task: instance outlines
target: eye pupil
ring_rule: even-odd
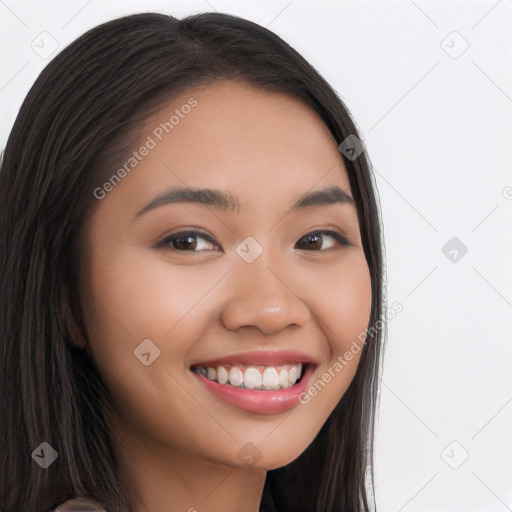
[[[314,245],[316,249],[317,248],[320,248],[322,244],[322,240],[320,235],[318,234],[310,234],[306,236],[306,240],[307,239],[309,245]],[[316,244],[314,243],[317,242]],[[320,242],[319,244],[317,243]]]

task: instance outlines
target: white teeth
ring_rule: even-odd
[[[286,370],[281,370],[278,375],[278,385],[283,388],[289,387],[288,378],[288,371]]]
[[[296,367],[292,367],[288,372],[288,380],[289,384],[294,384],[298,378],[298,372]]]
[[[295,384],[301,375],[303,366],[302,363],[291,365],[284,365],[280,367],[270,367],[261,366],[255,367],[233,366],[228,369],[221,365],[216,368],[212,367],[196,367],[195,370],[208,379],[224,385],[228,384],[237,387],[252,389],[260,389],[269,390],[285,389]]]
[[[219,366],[217,369],[217,379],[220,384],[227,384],[228,380],[228,373],[224,367],[223,366]]]
[[[212,367],[208,367],[206,377],[210,380],[215,380],[217,376],[217,371],[216,369]]]
[[[275,389],[279,388],[278,381],[278,374],[275,368],[266,368],[263,373],[262,378],[262,385],[268,388]]]
[[[256,388],[260,388],[262,385],[262,376],[260,372],[255,368],[249,368],[244,371],[243,380],[246,388],[252,389]]]
[[[231,385],[235,386],[240,387],[241,385],[244,381],[244,377],[242,372],[240,368],[236,367],[232,367],[229,373],[229,381]]]

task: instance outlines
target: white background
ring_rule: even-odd
[[[22,101],[47,61],[32,49],[48,31],[62,49],[86,30],[112,18],[141,11],[158,11],[181,17],[192,13],[216,10],[245,17],[271,29],[302,53],[336,89],[353,114],[363,136],[374,168],[383,215],[387,255],[389,304],[399,300],[404,309],[389,324],[376,448],[377,502],[379,512],[438,511],[512,511],[512,125],[512,1],[321,1],[111,1],[89,0],[50,2],[0,0],[0,144],[3,148]],[[454,236],[469,249],[464,256],[458,248],[447,257],[441,249]]]

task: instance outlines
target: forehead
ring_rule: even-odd
[[[147,201],[168,187],[215,188],[230,191],[247,207],[264,204],[270,208],[287,196],[293,199],[314,189],[337,185],[350,194],[350,187],[343,160],[333,136],[317,113],[298,99],[282,93],[269,92],[241,82],[225,81],[190,89],[170,101],[148,119],[141,130],[137,147],[151,147],[115,191],[118,196],[122,192]]]

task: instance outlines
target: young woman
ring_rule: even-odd
[[[369,161],[347,108],[316,70],[278,36],[256,24],[231,15],[206,13],[179,20],[167,15],[147,13],[120,18],[94,28],[67,47],[44,69],[24,101],[7,144],[0,172],[1,372],[1,434],[0,509],[5,512],[103,510],[114,512],[369,511],[374,500],[372,448],[385,315],[381,226]]]

